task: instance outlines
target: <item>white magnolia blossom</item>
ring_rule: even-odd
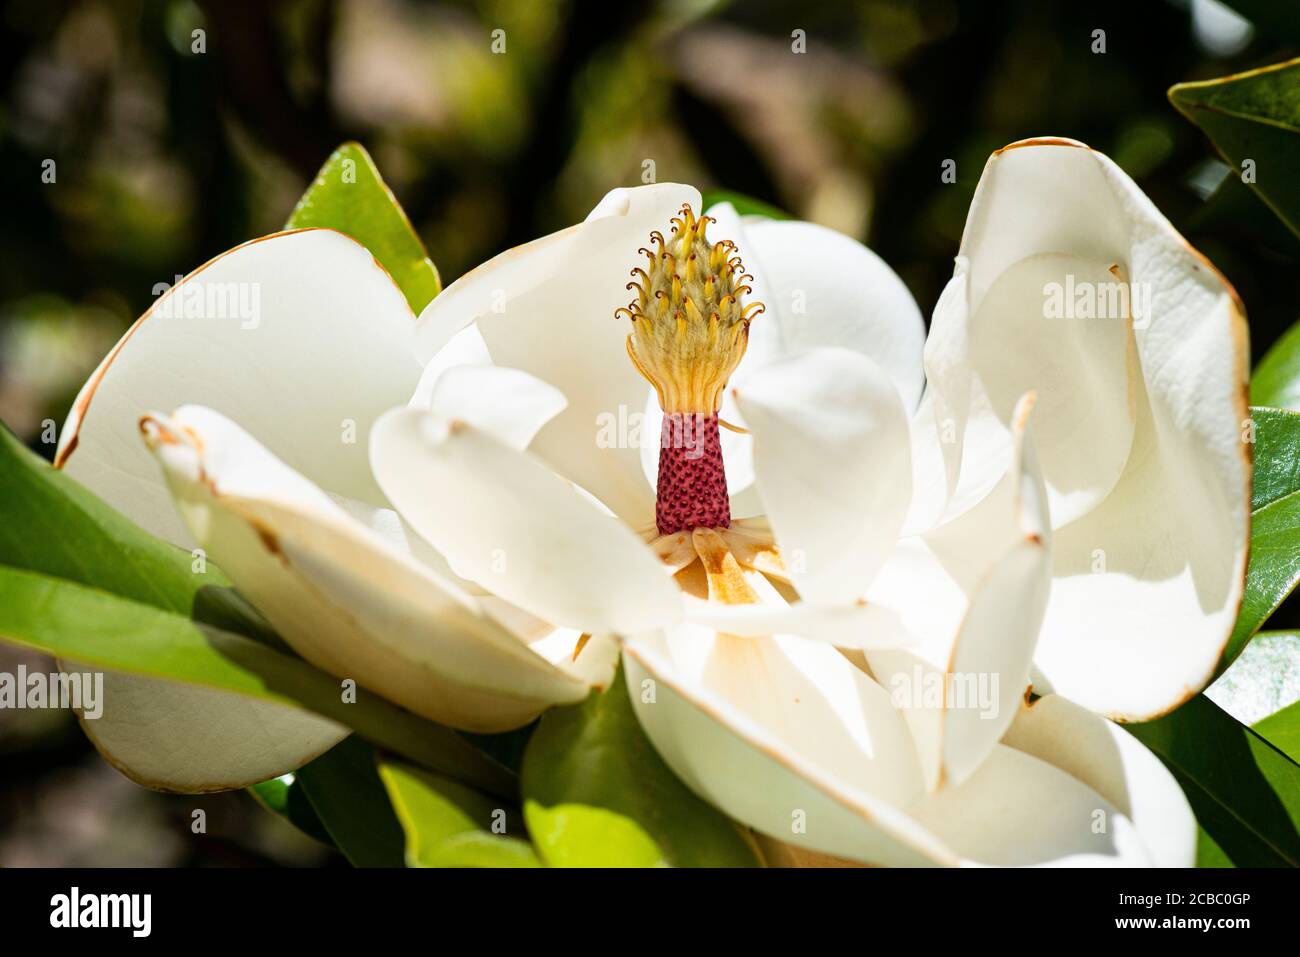
[[[1108,158],[1068,140],[1015,143],[991,158],[973,202],[954,277],[937,306],[928,342],[919,310],[897,275],[863,245],[815,224],[742,217],[724,203],[699,221],[685,211],[662,254],[651,247],[628,322],[614,317],[648,236],[701,199],[692,187],[666,184],[611,191],[584,222],[500,255],[449,286],[415,319],[401,294],[362,246],[328,229],[282,233],[236,248],[193,273],[177,288],[254,284],[257,317],[187,316],[161,302],[137,322],[86,384],[64,432],[58,463],[114,506],[168,541],[203,548],[304,659],[437,721],[473,731],[504,731],[609,684],[621,653],[634,710],[662,757],[694,791],[755,831],[798,849],[878,864],[1192,864],[1197,827],[1179,787],[1153,754],[1104,716],[1140,720],[1174,708],[1210,678],[1243,594],[1250,491],[1244,317],[1231,289]],[[242,786],[297,767],[341,738],[344,728],[284,707],[141,677],[114,676],[104,717],[86,729],[118,767],[151,785],[189,791]],[[724,462],[729,526],[666,529],[655,513],[661,410],[709,412],[667,399],[661,369],[698,385],[701,349],[717,351]],[[716,279],[736,294],[708,319],[689,304],[675,327],[670,312]],[[659,302],[676,277],[691,288]]]

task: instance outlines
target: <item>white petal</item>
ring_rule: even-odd
[[[945,780],[959,784],[975,772],[1013,720],[1030,681],[1030,666],[1047,598],[1050,563],[1050,529],[1045,492],[1027,426],[1033,396],[1023,397],[1013,424],[1017,440],[1011,468],[996,490],[976,508],[923,536],[902,540],[868,593],[868,600],[896,611],[906,631],[917,638],[918,648],[866,652],[873,675],[890,691],[913,731],[930,788],[936,788]]]
[[[1213,455],[1196,433],[1231,414],[1206,400],[1204,414],[1193,411],[1191,396],[1183,412],[1204,422],[1163,428],[1156,424],[1155,398],[1142,393],[1134,453],[1118,486],[1098,508],[1055,534],[1053,546],[1053,585],[1034,664],[1041,675],[1035,688],[1054,691],[1091,709],[1121,720],[1147,720],[1172,709],[1199,691],[1213,675],[1236,617],[1243,591],[1250,475],[1239,456],[1246,455],[1237,433],[1222,437]],[[1246,482],[1235,501],[1226,486],[1234,470]]]
[[[992,157],[974,199],[952,295],[946,293],[927,347],[927,371],[945,407],[935,411],[967,423],[963,455],[975,462],[1005,456],[1005,439],[998,440],[1008,390],[1032,385],[1044,407],[1043,456],[1055,527],[1054,583],[1036,664],[1048,686],[1087,707],[1123,719],[1144,719],[1168,710],[1199,690],[1211,675],[1232,627],[1242,595],[1248,537],[1251,467],[1242,429],[1246,418],[1247,345],[1243,311],[1231,287],[1174,229],[1125,173],[1102,155],[1070,141],[1042,140],[1014,144]],[[1120,349],[1122,319],[1041,320],[1043,299],[1029,279],[1048,260],[1090,279],[1113,271],[1134,284],[1145,308],[1131,309],[1132,349]],[[974,474],[963,461],[960,485]]]
[[[874,649],[900,647],[914,642],[893,610],[869,602],[835,605],[800,602],[790,605],[752,604],[738,605],[687,598],[685,619],[731,635],[753,637],[788,634],[828,643],[845,649]]]
[[[607,514],[531,456],[510,448],[468,424],[441,421],[429,413],[405,408],[392,410],[377,423],[372,436],[372,459],[380,484],[406,520],[447,557],[457,572],[544,620],[590,632],[630,633],[677,619],[681,613],[680,591],[650,550],[622,523]]]
[[[952,847],[966,864],[992,866],[1112,866],[1145,867],[1153,864],[1134,825],[1106,799],[1070,775],[1026,753],[999,744],[964,785],[943,789],[912,810],[918,822]]]
[[[80,722],[86,734],[107,761],[136,783],[159,790],[181,793],[198,793],[243,788],[296,769],[337,744],[350,730],[307,711],[203,687],[115,672],[104,672],[104,710],[100,717]],[[65,671],[97,670],[70,662],[63,665]]]
[[[943,461],[943,488],[936,493],[924,484],[918,486],[924,497],[915,504],[908,525],[918,532],[932,526],[946,513],[959,514],[979,502],[1002,477],[1010,443],[1002,423],[988,411],[985,393],[977,387],[969,360],[968,283],[966,260],[958,257],[955,274],[940,295],[931,320],[931,330],[923,349],[927,383],[924,399],[914,418],[913,430],[921,445],[920,457],[926,469],[933,469],[934,450],[924,446],[938,440],[938,451]],[[968,446],[973,454],[965,455]]]
[[[489,365],[477,366],[462,365],[446,369],[432,386],[428,409],[441,418],[462,420],[520,450],[526,448],[538,431],[550,420],[563,411],[567,403],[563,394],[553,386],[521,370]]]
[[[330,500],[352,518],[363,525],[393,550],[409,557],[428,568],[436,578],[450,581],[461,591],[479,598],[487,598],[491,594],[475,583],[456,575],[444,557],[421,536],[393,509],[373,506],[341,496],[330,494]]]
[[[205,404],[256,429],[273,452],[312,480],[350,497],[382,504],[367,458],[367,433],[374,419],[389,407],[407,400],[421,372],[412,354],[414,320],[404,296],[366,249],[339,232],[314,229],[273,235],[233,249],[196,270],[156,302],[125,335],[84,386],[62,432],[57,463],[102,498],[154,534],[188,547],[193,540],[175,514],[151,457],[139,440],[136,423],[143,412],[190,403]]]
[[[967,782],[928,796],[918,789],[919,773],[897,718],[882,690],[829,648],[789,639],[767,641],[718,638],[699,626],[683,625],[671,636],[642,636],[624,644],[624,661],[633,708],[660,755],[696,793],[757,831],[797,847],[870,863],[911,866],[923,864],[1102,866],[1147,866],[1152,862],[1134,824],[1106,798],[1071,775],[1030,755],[999,744]]]
[[[569,406],[538,433],[530,449],[554,469],[583,487],[619,515],[637,522],[653,507],[653,493],[641,470],[639,448],[633,446],[599,447],[596,438],[602,423],[642,410],[647,386],[626,356],[627,327],[614,319],[613,312],[632,296],[625,287],[653,228],[663,230],[684,203],[700,208],[697,190],[672,183],[612,191],[585,222],[503,253],[451,284],[422,312],[417,329],[421,358],[431,359],[454,333],[475,321],[495,363],[524,370],[552,384],[566,395]]]
[[[970,434],[944,451],[961,469],[959,498],[974,502],[997,481],[1010,447],[1005,435],[1014,401],[1026,390],[1038,391],[1041,405],[1036,428],[1057,527],[1086,512],[1110,491],[1122,470],[1132,441],[1136,368],[1133,345],[1134,310],[1111,310],[1108,318],[1081,317],[1075,310],[1076,290],[1114,290],[1129,273],[1130,249],[1124,238],[1126,215],[1107,184],[1105,173],[1089,152],[1062,145],[999,151],[989,160],[970,210],[954,279],[937,305],[924,355],[929,383],[938,396],[936,412]],[[1072,310],[1070,317],[1048,317],[1054,301]],[[1050,283],[1060,295],[1053,300]]]
[[[943,445],[956,439],[955,427],[947,434],[940,430],[936,409],[937,398],[934,389],[923,394],[920,405],[910,421],[912,472],[912,498],[901,535],[906,536],[920,534],[936,526],[941,520],[948,506],[950,490]]]
[[[755,320],[751,333],[770,324],[779,351],[791,354],[818,347],[844,347],[867,355],[889,375],[909,412],[918,405],[924,382],[921,357],[926,329],[919,309],[902,280],[872,251],[844,234],[810,222],[763,220],[743,223],[743,236],[735,237],[748,271],[754,275],[754,299],[764,302],[769,312]],[[743,382],[743,365],[735,380]]]
[[[851,601],[864,595],[872,577],[892,548],[907,513],[912,477],[907,419],[894,383],[867,356],[843,348],[820,348],[774,362],[752,372],[734,393],[754,438],[755,470],[760,496],[800,594],[810,600],[833,603]]]
[[[1048,695],[1023,708],[1003,740],[1006,745],[1032,755],[1068,773],[1098,793],[1135,824],[1155,867],[1189,867],[1195,864],[1198,826],[1186,799],[1174,778],[1159,760],[1141,742],[1111,722],[1059,696]]]
[[[907,730],[884,691],[830,646],[793,638],[758,639],[721,637],[700,626],[687,624],[674,627],[669,635],[643,635],[623,645],[629,694],[640,723],[662,757],[691,789],[732,817],[772,837],[814,850],[868,862],[899,865],[954,864],[957,858],[899,810],[922,793],[921,772]]]
[[[470,325],[455,333],[450,339],[425,365],[417,387],[409,403],[414,408],[430,409],[433,388],[442,373],[451,368],[464,365],[485,366],[492,364],[491,356],[477,326]]]
[[[958,402],[951,394],[964,381],[970,382],[969,417],[954,424],[965,440],[947,445],[949,455],[960,454],[959,505],[980,499],[1000,475],[1010,454],[1010,424],[1017,398],[1030,389],[1040,393],[1035,430],[1057,527],[1095,506],[1114,486],[1126,463],[1132,443],[1138,373],[1131,320],[1125,314],[1113,319],[1045,317],[1045,289],[1055,284],[1063,289],[1114,286],[1117,281],[1105,265],[1086,257],[1049,252],[1031,255],[1005,268],[977,301],[972,290],[965,301],[951,294],[936,311],[928,362],[932,382],[941,401]],[[962,380],[945,373],[938,350],[955,335],[953,325],[965,325],[966,348],[962,360],[970,366]],[[971,272],[969,290],[977,288],[978,274]],[[967,268],[973,270],[982,262],[977,255]]]
[[[229,420],[203,407],[183,407],[170,417],[151,415],[141,425],[160,462],[180,512],[201,546],[296,651],[317,666],[434,720],[473,731],[498,731],[524,725],[552,703],[579,701],[589,690],[586,682],[540,658],[488,615],[476,601],[354,520],[317,487],[282,463]]]

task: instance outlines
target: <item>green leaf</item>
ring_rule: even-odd
[[[453,836],[444,841],[427,863],[416,857],[416,866],[459,868],[535,868],[543,866],[531,845],[521,840],[475,831]]]
[[[1300,62],[1296,60],[1214,80],[1177,84],[1168,91],[1172,104],[1208,136],[1219,153],[1241,175],[1245,159],[1254,161],[1254,182],[1250,184],[1292,231],[1300,235],[1300,180],[1294,174],[1300,163]]]
[[[504,795],[515,793],[514,775],[455,733],[362,690],[356,704],[343,704],[337,680],[293,655],[210,562],[198,572],[190,554],[150,536],[26,448],[7,430],[0,426],[0,637],[62,657],[112,670],[187,682],[309,709],[341,722],[371,740],[439,771]]]
[[[531,802],[525,807],[530,832],[537,835],[541,852],[550,866],[567,867],[665,867],[672,866],[656,842],[637,821],[622,813],[583,803],[560,803],[547,808]]]
[[[731,203],[739,215],[751,215],[780,220],[788,220],[794,217],[773,205],[737,192],[720,189],[702,191],[702,206],[706,210],[718,203],[727,202]]]
[[[404,839],[402,830],[378,773],[374,748],[354,736],[350,736],[299,770],[296,779],[333,842],[355,867],[401,867],[404,863]]]
[[[147,606],[187,615],[195,620],[284,647],[265,622],[233,589],[230,582],[212,563],[195,564],[191,554],[151,536],[22,445],[9,430],[0,425],[0,564],[26,569],[84,585],[90,585]]]
[[[1251,729],[1242,725],[1203,695],[1198,695],[1170,714],[1151,722],[1124,726],[1158,756],[1176,777],[1210,843],[1202,841],[1200,849],[1210,855],[1214,848],[1235,866],[1300,866],[1300,766]]]
[[[402,710],[379,696],[359,688],[356,704],[343,703],[338,680],[305,662],[258,641],[95,588],[21,569],[0,565],[0,635],[10,641],[91,666],[194,684],[308,709],[349,726],[364,737],[420,763],[498,793],[513,793],[511,774],[451,730]]]
[[[1252,725],[1292,703],[1300,697],[1300,634],[1282,631],[1261,631],[1253,638],[1233,664],[1205,691],[1209,698],[1243,724]]]
[[[1196,855],[1196,868],[1231,868],[1235,866],[1231,860],[1218,844],[1207,834],[1203,828],[1198,827],[1198,839]]]
[[[1252,408],[1252,417],[1255,423],[1254,469],[1250,553],[1244,596],[1237,620],[1219,667],[1221,672],[1227,668],[1300,580],[1300,413],[1277,409]]]
[[[1290,328],[1273,346],[1256,367],[1250,383],[1250,400],[1253,405],[1273,407],[1292,410],[1300,410],[1300,322]]]
[[[302,832],[328,846],[334,846],[333,841],[292,772],[251,786],[246,789],[255,800],[269,811],[283,818]]]
[[[407,217],[380,175],[367,151],[359,143],[349,142],[341,146],[328,159],[291,214],[285,228],[325,227],[338,230],[350,236],[369,250],[402,290],[417,316],[441,289],[439,275]]]
[[[517,774],[521,768],[523,753],[538,722],[534,721],[523,727],[509,731],[489,734],[460,731],[461,736],[473,744],[479,749]]]
[[[1300,489],[1300,412],[1282,409],[1253,407],[1250,412],[1255,425],[1254,462],[1254,480],[1252,492],[1252,510],[1257,512],[1294,494]]]
[[[540,863],[527,841],[506,836],[511,830],[523,832],[523,825],[502,804],[447,778],[399,763],[386,761],[380,764],[379,774],[405,835],[405,858],[408,865],[414,867],[538,867]],[[494,833],[493,825],[504,826],[504,833]]]
[[[1193,210],[1185,222],[1188,232],[1197,235],[1230,235],[1243,237],[1266,248],[1272,253],[1293,259],[1300,256],[1300,236],[1292,232],[1263,200],[1255,190],[1220,162],[1215,162],[1224,172],[1222,179],[1200,206]],[[1256,402],[1268,406],[1270,402]]]
[[[1263,738],[1294,761],[1300,762],[1300,700],[1257,722],[1252,728]]]
[[[621,668],[612,687],[580,704],[554,709],[544,715],[525,752],[521,778],[525,819],[541,858],[551,866],[759,866],[756,850],[736,824],[696,796],[680,782],[655,751],[634,716]]]

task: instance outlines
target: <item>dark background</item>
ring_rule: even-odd
[[[1299,242],[1217,161],[1206,139],[1170,107],[1164,91],[1174,82],[1218,76],[1294,56],[1284,40],[1231,18],[1209,0],[1123,0],[1119,2],[830,0],[604,2],[355,0],[170,0],[7,0],[0,15],[0,419],[43,453],[42,421],[60,423],[83,379],[152,296],[152,289],[246,239],[278,229],[319,165],[340,142],[354,137],[368,146],[448,282],[500,250],[581,219],[608,188],[639,183],[644,159],[654,159],[657,178],[737,190],[864,239],[902,276],[927,315],[949,275],[971,195],[990,151],[1036,134],[1074,137],[1110,154],[1235,285],[1247,305],[1255,359],[1300,315]],[[183,799],[152,794],[125,781],[94,755],[69,716],[58,712],[0,712],[0,864],[338,864],[338,859],[238,794]],[[189,833],[191,810],[207,810],[208,835]],[[23,656],[0,645],[0,668],[10,670]],[[939,180],[945,159],[956,160],[957,183]],[[806,54],[791,52],[793,30],[806,30]],[[506,53],[490,52],[494,29],[505,30]],[[44,161],[55,161],[56,183],[40,181]],[[1106,53],[1092,52],[1097,29],[1105,31]]]

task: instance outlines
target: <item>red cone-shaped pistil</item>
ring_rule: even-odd
[[[730,527],[730,513],[726,479],[720,444],[718,414],[670,413],[663,417],[657,486],[656,519],[660,534],[671,534],[696,527],[725,528]]]

